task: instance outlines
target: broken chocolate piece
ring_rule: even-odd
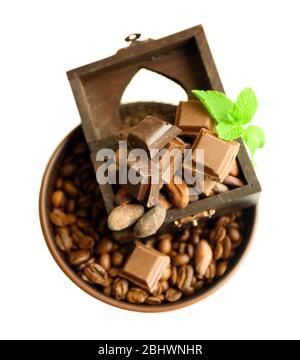
[[[204,171],[205,175],[222,182],[226,176],[230,173],[232,167],[232,163],[236,156],[239,150],[240,144],[235,141],[224,141],[220,139],[205,129],[201,129],[201,130],[194,143],[192,148],[193,152],[192,160],[196,161],[196,150],[200,149],[204,151]]]
[[[151,292],[155,290],[158,282],[162,276],[165,269],[169,266],[170,262],[170,257],[158,251],[148,247],[139,242],[136,242],[136,245],[133,251],[129,257],[120,275],[125,278],[131,281],[137,285]]]
[[[182,165],[182,153],[187,146],[185,142],[177,137],[172,140],[169,143],[164,149],[161,149],[161,155],[159,159],[159,169],[160,173],[161,185],[169,183],[173,178],[176,172]],[[159,154],[158,154],[153,160],[154,162]]]
[[[181,101],[177,108],[175,124],[177,126],[183,131],[183,134],[192,135],[197,135],[201,128],[205,128],[211,131],[214,127],[214,122],[205,108],[200,101]]]
[[[152,181],[151,174],[151,162],[141,158],[138,162],[128,160],[127,164],[128,166],[128,174],[127,189],[132,196],[139,201],[145,203],[147,207],[151,207],[158,204],[159,196],[159,187],[160,189],[159,175],[157,181]],[[129,179],[133,175],[137,178],[138,182],[134,184]]]
[[[149,162],[141,159],[137,162],[128,160],[127,165],[128,173],[128,177],[134,176],[140,179],[137,179],[137,183],[133,185],[132,181],[127,180],[127,188],[129,192],[134,198],[143,203],[147,202],[149,196],[151,185],[151,176],[149,166]]]
[[[182,132],[178,127],[164,121],[158,118],[151,116],[146,116],[141,122],[131,129],[128,135],[128,143],[131,148],[140,148],[145,149],[151,157],[151,150],[155,149],[160,150],[173,139]]]

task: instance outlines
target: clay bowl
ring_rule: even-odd
[[[257,207],[252,207],[244,210],[244,217],[245,227],[243,231],[243,241],[230,263],[228,270],[222,278],[214,281],[209,285],[189,297],[185,297],[174,303],[167,303],[159,305],[138,305],[116,300],[103,294],[81,279],[71,267],[67,263],[64,255],[57,247],[54,240],[54,236],[53,227],[49,219],[50,196],[54,185],[54,181],[57,174],[57,171],[73,144],[79,140],[83,140],[83,135],[80,125],[65,137],[65,138],[57,147],[49,161],[45,170],[40,191],[39,206],[40,220],[42,229],[46,243],[54,259],[66,275],[78,286],[83,290],[97,299],[114,306],[128,310],[144,312],[160,312],[178,309],[202,300],[220,288],[235,272],[245,256],[249,248],[253,238],[257,216]]]

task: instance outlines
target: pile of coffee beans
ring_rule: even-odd
[[[192,226],[169,233],[151,237],[145,241],[147,246],[155,248],[161,252],[170,256],[171,260],[171,267],[167,268],[153,293],[148,292],[120,276],[120,272],[132,248],[132,244],[118,244],[114,239],[107,225],[107,216],[95,176],[88,149],[84,142],[79,142],[74,145],[60,167],[50,199],[50,211],[49,216],[53,226],[56,245],[65,255],[66,261],[76,272],[80,278],[95,287],[101,292],[118,300],[138,304],[156,305],[165,302],[175,302],[183,297],[192,295],[225,274],[231,260],[242,241],[243,219],[243,212],[237,212],[207,222],[203,225]]]

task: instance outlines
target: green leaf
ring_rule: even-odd
[[[224,122],[230,124],[238,124],[238,122],[235,117],[235,114],[231,113],[227,113],[225,117],[225,118]]]
[[[243,133],[243,129],[241,125],[232,123],[228,123],[222,122],[217,125],[216,128],[218,135],[219,138],[227,141],[232,140],[239,138],[242,134]]]
[[[250,126],[244,131],[243,138],[249,149],[251,154],[253,160],[254,154],[256,149],[264,147],[266,140],[264,132],[257,126]]]
[[[226,114],[232,111],[234,105],[232,101],[226,97],[225,93],[210,90],[206,91],[200,90],[192,90],[193,95],[202,102],[214,120],[218,123],[226,121]]]
[[[236,102],[234,105],[233,110],[234,117],[236,118],[239,124],[245,124],[251,121],[257,109],[257,105],[258,105],[256,96],[254,92],[251,88],[246,88],[240,93]]]

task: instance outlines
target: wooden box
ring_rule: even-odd
[[[67,73],[81,118],[83,131],[90,148],[93,157],[98,149],[105,146],[113,146],[118,131],[124,127],[121,120],[119,109],[122,95],[133,76],[142,68],[150,70],[167,77],[182,86],[190,99],[194,99],[190,91],[196,89],[224,91],[223,87],[207,42],[203,28],[200,25],[158,40],[133,41],[127,48],[120,49],[114,56],[71,70]],[[210,197],[191,203],[185,209],[168,209],[165,225],[173,223],[178,226],[186,222],[193,221],[206,216],[218,215],[255,205],[258,201],[261,190],[260,186],[242,140],[239,140],[241,146],[237,158],[245,185],[221,194]],[[111,185],[100,185],[108,213],[114,207],[113,194],[113,189]]]

